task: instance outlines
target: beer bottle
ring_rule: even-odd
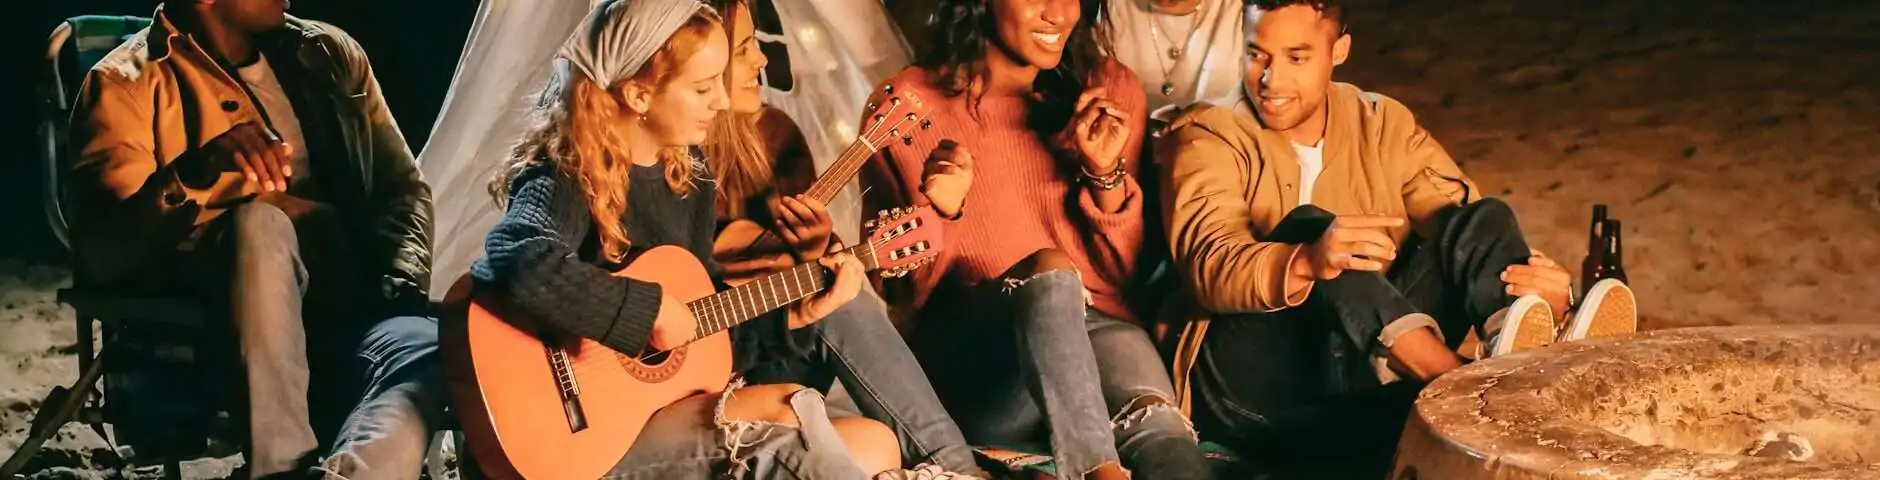
[[[1606,249],[1605,228],[1607,220],[1607,206],[1603,204],[1595,204],[1593,208],[1592,219],[1588,239],[1587,254],[1582,263],[1580,278],[1579,298],[1583,298],[1597,280],[1595,273],[1604,267]]]
[[[1595,281],[1607,278],[1611,278],[1628,283],[1627,276],[1623,267],[1622,254],[1623,247],[1621,221],[1615,219],[1609,220],[1605,229],[1606,245],[1603,252],[1604,257],[1604,266],[1596,276]]]

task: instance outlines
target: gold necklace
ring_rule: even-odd
[[[1185,53],[1186,44],[1198,29],[1207,0],[1198,3],[1194,10],[1184,15],[1176,15],[1163,13],[1156,10],[1152,5],[1146,12],[1154,16],[1151,21],[1152,38],[1159,39],[1166,36],[1171,44],[1166,52],[1167,58],[1157,58],[1164,73],[1164,80],[1159,91],[1165,96],[1173,96],[1174,90],[1172,71],[1174,66],[1178,66]],[[1187,32],[1178,39],[1167,34],[1162,27],[1162,16],[1185,16],[1191,19]]]

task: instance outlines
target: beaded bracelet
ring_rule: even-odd
[[[1118,162],[1117,166],[1110,172],[1102,174],[1097,174],[1092,172],[1086,167],[1080,167],[1080,173],[1081,179],[1088,185],[1095,188],[1106,191],[1115,189],[1122,186],[1124,178],[1127,176],[1127,171],[1123,167],[1122,162]]]

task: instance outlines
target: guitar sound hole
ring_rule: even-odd
[[[627,372],[642,381],[649,382],[658,382],[666,380],[678,372],[685,362],[686,348],[680,348],[666,352],[647,351],[636,357],[621,353],[617,353],[618,361]]]
[[[641,363],[648,366],[658,366],[662,364],[671,357],[671,351],[654,351],[649,349],[640,356],[638,360]]]

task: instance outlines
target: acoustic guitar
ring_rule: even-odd
[[[694,339],[666,352],[616,352],[592,340],[554,332],[509,308],[499,297],[479,293],[465,277],[454,286],[446,302],[463,306],[464,319],[441,322],[440,338],[446,377],[470,450],[484,473],[496,478],[591,479],[606,475],[633,445],[647,421],[661,408],[690,396],[720,392],[733,377],[733,354],[728,329],[826,289],[834,274],[817,263],[806,263],[718,293],[704,267],[690,251],[670,245],[638,252],[617,275],[660,284],[665,294],[683,301],[699,325]],[[941,224],[929,207],[886,210],[867,224],[868,240],[849,249],[869,271],[899,277],[934,261],[942,244]]]
[[[912,143],[914,132],[930,128],[930,108],[914,91],[898,91],[891,85],[885,85],[869,99],[865,107],[871,113],[864,119],[867,127],[814,182],[803,195],[828,205],[846,184],[853,180],[865,163],[890,142]],[[726,254],[737,252],[736,258],[746,258],[759,251],[775,251],[780,248],[788,248],[774,230],[750,220],[733,221],[714,241],[714,258],[725,258]],[[791,266],[795,259],[786,252],[773,258],[777,265]]]

